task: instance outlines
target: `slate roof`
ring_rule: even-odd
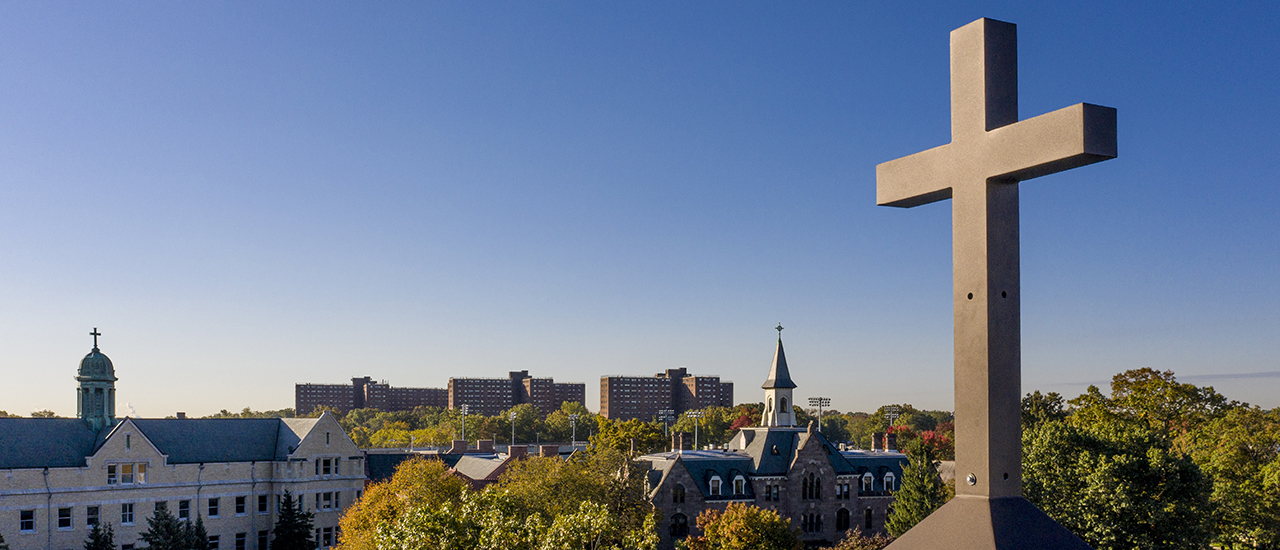
[[[85,458],[93,453],[98,444],[98,434],[91,430],[85,421],[78,419],[39,418],[0,418],[0,469],[42,468],[47,467],[78,467],[86,465]]]
[[[774,389],[797,388],[796,384],[791,379],[788,369],[783,346],[781,338],[779,337],[775,352],[775,356],[770,370],[768,378],[762,386],[763,389]]]
[[[167,455],[169,464],[212,462],[240,462],[286,460],[300,441],[299,430],[303,436],[316,423],[317,419],[287,419],[265,418],[259,419],[223,418],[219,419],[133,419],[133,422],[161,453]]]
[[[319,419],[265,419],[130,419],[137,428],[162,454],[167,455],[169,464],[212,462],[239,462],[285,460]],[[94,455],[108,436],[123,425],[123,421],[98,433],[93,432],[85,421],[77,419],[0,418],[0,469],[59,467],[80,467],[86,465],[86,457]]]

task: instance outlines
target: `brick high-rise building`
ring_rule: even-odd
[[[295,389],[295,413],[300,416],[310,414],[317,407],[325,406],[344,413],[354,409],[371,408],[383,411],[403,411],[425,406],[444,408],[448,406],[448,391],[442,388],[404,388],[391,386],[384,382],[380,383],[367,376],[360,378],[353,378],[351,384],[296,384]]]
[[[450,378],[448,392],[448,407],[456,410],[466,403],[470,414],[495,415],[518,404],[529,403],[534,405],[545,414],[558,410],[563,402],[568,401],[585,404],[585,383],[555,383],[552,378],[531,378],[526,370],[509,372],[509,378]]]
[[[700,409],[711,406],[731,407],[733,403],[733,382],[721,382],[719,376],[691,376],[684,367],[676,369],[670,369],[651,377],[605,376],[601,378],[601,415],[611,419],[633,419],[651,420],[663,410],[672,410],[679,414],[685,411]]]

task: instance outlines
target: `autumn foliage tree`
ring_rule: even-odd
[[[341,530],[340,547],[344,550],[373,550],[376,546],[377,526],[394,522],[407,510],[414,508],[439,508],[446,504],[460,501],[466,486],[465,482],[453,475],[442,461],[414,458],[400,464],[392,478],[387,481],[369,486],[364,495],[342,517],[340,523]]]
[[[713,509],[704,511],[697,517],[697,526],[703,530],[704,535],[686,538],[685,543],[688,550],[798,550],[804,547],[799,535],[799,530],[791,527],[790,518],[783,518],[774,511],[743,503],[730,503],[723,512]]]

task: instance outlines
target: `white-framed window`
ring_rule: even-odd
[[[219,550],[220,546],[220,537],[216,535],[208,536],[208,546],[209,550]]]
[[[190,500],[180,500],[178,506],[178,519],[183,520],[190,520],[190,512],[191,504]]]
[[[894,485],[895,479],[894,473],[890,472],[885,474],[884,479],[884,489],[887,491],[892,491],[896,490]]]
[[[734,478],[734,483],[733,487],[735,495],[741,495],[745,494],[745,478],[740,475]]]
[[[209,498],[208,501],[207,513],[208,517],[212,518],[216,518],[220,516],[220,498]]]
[[[124,484],[145,484],[147,481],[147,463],[115,463],[107,465],[107,485]]]
[[[121,525],[131,525],[135,524],[134,503],[126,503],[121,505]]]
[[[34,532],[36,528],[35,519],[35,510],[23,510],[19,512],[19,527],[20,531],[25,533]]]
[[[269,513],[269,499],[268,495],[258,495],[257,510],[259,514],[265,514]]]
[[[86,509],[86,527],[91,528],[100,523],[100,506],[88,506]]]
[[[721,487],[722,481],[719,476],[713,476],[710,481],[709,486],[709,491],[711,496],[721,496]]]
[[[247,514],[247,496],[236,496],[235,499],[235,514],[238,516],[243,516]]]
[[[873,483],[874,477],[869,471],[863,475],[862,480],[862,486],[861,491],[864,493],[871,493],[873,490]]]
[[[73,528],[73,521],[72,508],[58,508],[58,517],[57,521],[59,530],[69,530]]]

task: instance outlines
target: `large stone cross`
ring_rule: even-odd
[[[943,520],[961,523],[950,536],[952,541],[963,531],[983,522],[994,547],[1000,547],[1001,506],[1013,506],[1015,516],[1038,514],[1037,519],[1021,518],[1016,523],[1052,521],[1021,498],[1019,223],[1019,182],[1116,157],[1116,110],[1107,107],[1079,104],[1023,121],[1018,121],[1016,25],[983,18],[951,32],[951,143],[877,166],[877,201],[879,205],[911,207],[951,198],[953,211],[953,269],[956,457],[955,471],[958,497],[976,497],[985,501],[958,498],[899,540],[903,544],[920,538],[916,531]],[[1036,547],[1038,543],[1021,538],[1018,547]],[[1003,497],[1021,502],[990,502]],[[896,543],[895,548],[915,546]]]

